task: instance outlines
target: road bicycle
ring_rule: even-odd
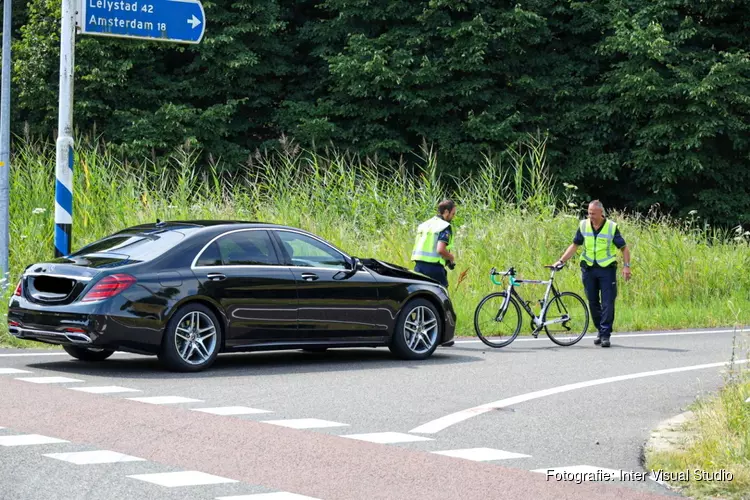
[[[542,329],[553,342],[561,346],[571,346],[581,340],[586,333],[589,322],[589,312],[585,302],[577,293],[567,291],[561,292],[553,285],[555,273],[563,268],[564,264],[560,266],[543,266],[552,271],[548,281],[516,279],[516,270],[512,267],[505,272],[500,273],[493,267],[490,272],[490,279],[496,285],[502,286],[505,275],[510,277],[505,291],[490,293],[482,299],[475,310],[474,323],[476,333],[480,340],[490,347],[498,348],[506,346],[513,342],[520,332],[522,325],[521,306],[531,318],[532,335],[536,338]],[[543,299],[539,300],[540,314],[535,314],[528,302],[522,298],[515,289],[522,284],[537,284],[548,285]],[[496,280],[496,276],[501,276],[500,281]]]

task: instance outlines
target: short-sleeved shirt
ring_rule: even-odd
[[[626,244],[626,243],[619,230],[619,228],[616,228],[613,240],[614,245],[619,249],[623,248]],[[584,244],[584,238],[579,226],[574,237],[573,242],[576,245],[580,246]],[[599,229],[595,229],[592,223],[592,229],[594,234],[598,235],[605,226],[607,220],[605,217],[604,221]],[[593,263],[593,267],[600,267],[597,263]],[[585,266],[584,261],[581,261],[581,266]]]
[[[444,243],[448,244],[450,240],[451,230],[450,226],[449,225],[448,227],[439,233],[438,237],[438,241],[446,242]]]

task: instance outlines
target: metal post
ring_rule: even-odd
[[[76,6],[77,0],[62,0],[61,37],[59,100],[58,138],[56,144],[56,178],[55,201],[55,233],[54,237],[55,257],[65,256],[71,254],[71,245],[73,202],[73,164],[74,158],[73,145],[73,97]]]
[[[0,291],[4,291],[10,282],[9,259],[9,189],[10,167],[10,91],[11,69],[11,43],[12,19],[11,14],[12,0],[4,0],[3,19],[2,52],[2,74],[0,88],[1,95],[0,114],[0,242]]]

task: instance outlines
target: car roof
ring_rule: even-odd
[[[255,221],[225,220],[187,220],[183,221],[161,221],[129,227],[123,231],[144,230],[154,230],[200,228],[213,228],[221,226],[236,227],[278,228],[299,229],[288,226],[270,223]]]

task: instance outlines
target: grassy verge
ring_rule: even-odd
[[[719,393],[709,398],[696,402],[691,409],[695,416],[684,425],[684,431],[688,437],[683,444],[669,451],[658,451],[646,457],[646,470],[662,470],[674,473],[689,471],[688,480],[671,481],[670,484],[692,498],[724,498],[742,500],[750,499],[750,371],[742,365],[738,365],[730,371],[727,382]],[[708,476],[709,481],[695,475],[695,471],[704,471],[715,476]]]
[[[379,258],[412,268],[409,258],[416,225],[433,215],[437,201],[451,195],[459,204],[456,226],[457,268],[449,273],[450,291],[458,313],[458,334],[473,335],[473,312],[480,299],[495,288],[489,280],[489,268],[514,266],[523,277],[548,277],[542,266],[555,261],[571,241],[588,201],[581,198],[574,186],[557,184],[546,163],[544,139],[532,138],[497,157],[485,157],[484,167],[471,175],[457,174],[451,179],[438,175],[437,156],[425,147],[420,169],[406,163],[384,164],[332,152],[312,154],[297,150],[291,143],[284,151],[253,156],[241,169],[228,174],[217,161],[214,168],[201,171],[195,168],[195,152],[186,147],[161,160],[130,164],[122,162],[101,144],[80,141],[76,151],[73,249],[130,225],[152,221],[200,218],[256,220],[293,225],[315,232],[354,256]],[[750,282],[750,233],[717,230],[701,225],[699,214],[684,222],[663,217],[612,213],[633,252],[633,280],[620,283],[616,323],[617,331],[729,326],[732,306],[746,302]],[[0,316],[18,276],[28,264],[53,256],[54,202],[54,145],[22,142],[14,147],[11,181],[11,285],[0,305]],[[560,288],[583,293],[577,261],[558,275]],[[530,285],[519,290],[532,303],[542,295],[543,287]],[[4,320],[0,324],[0,343],[10,343]]]

